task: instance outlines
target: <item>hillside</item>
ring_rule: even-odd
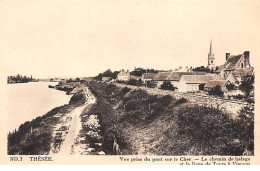
[[[97,103],[93,105],[89,112],[98,115],[100,122],[101,130],[104,140],[104,146],[106,154],[115,154],[134,155],[138,154],[155,155],[253,155],[254,147],[253,141],[254,137],[253,131],[254,127],[252,114],[249,109],[244,109],[237,118],[233,119],[218,109],[191,104],[184,98],[177,100],[168,95],[164,96],[154,95],[149,95],[145,90],[131,90],[127,88],[119,88],[112,84],[91,82],[88,86],[97,99]]]

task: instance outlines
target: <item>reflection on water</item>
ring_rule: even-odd
[[[48,85],[55,85],[58,83],[52,82],[30,82],[32,83],[12,84],[7,84],[6,87],[7,100],[5,106],[5,111],[7,111],[8,121],[8,130],[13,131],[14,129],[18,129],[20,125],[26,121],[30,121],[38,116],[40,116],[46,113],[52,109],[61,105],[68,104],[71,96],[62,91],[57,90],[48,88]]]

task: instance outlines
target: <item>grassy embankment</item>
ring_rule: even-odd
[[[228,115],[217,109],[208,107],[198,106],[190,103],[184,98],[177,100],[168,95],[164,96],[149,95],[146,91],[140,90],[135,90],[131,91],[127,88],[119,88],[111,84],[93,82],[89,84],[90,89],[97,99],[97,103],[93,105],[89,111],[82,115],[93,114],[97,115],[100,122],[103,147],[106,154],[116,154],[113,150],[113,143],[115,139],[119,145],[121,153],[126,155],[137,154],[172,155],[246,155],[253,154],[254,148],[254,127],[253,112],[245,108],[235,120],[231,119]]]
[[[42,116],[36,118],[31,121],[28,121],[23,124],[19,126],[19,129],[13,132],[8,134],[8,155],[14,155],[18,154],[23,155],[38,155],[49,154],[51,147],[51,142],[55,145],[59,144],[62,140],[52,136],[56,125],[62,123],[62,117],[67,114],[71,111],[76,107],[84,103],[85,99],[82,91],[73,95],[70,100],[69,104],[54,108],[46,114]],[[58,113],[60,117],[55,117]]]

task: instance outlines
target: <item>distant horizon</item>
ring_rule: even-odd
[[[119,71],[123,69],[126,70],[133,71],[134,69],[135,68],[141,68],[146,69],[146,68],[148,69],[161,70],[159,71],[164,70],[164,71],[175,70],[177,68],[181,67],[185,67],[188,65],[184,66],[179,65],[179,66],[174,68],[168,69],[161,69],[149,67],[143,67],[137,66],[133,68],[132,69],[126,68],[122,68],[117,70],[113,70],[110,68],[104,69],[106,70],[101,71],[95,75],[89,76],[68,76],[70,75],[66,76],[54,76],[38,77],[34,77],[33,74],[29,75],[22,74],[18,73],[17,74],[8,75],[6,76],[18,76],[16,75],[19,74],[23,76],[27,76],[27,77],[32,75],[33,77],[33,78],[37,79],[41,79],[58,78],[73,78],[80,77],[78,78],[83,77],[94,77],[98,75],[99,73],[103,73],[105,71],[109,69],[113,72],[115,71]],[[205,65],[197,66],[188,66],[190,69],[190,67],[194,68],[203,66],[206,67],[207,67],[207,63]],[[243,53],[237,54],[233,54],[231,52],[230,55],[239,55],[244,53],[244,50]],[[216,64],[216,66],[219,66],[225,64],[223,63],[219,65]],[[250,64],[251,62],[251,57],[250,59]],[[225,53],[229,53],[230,52],[227,52]],[[250,54],[251,56],[251,51]],[[205,61],[207,62],[207,60]]]

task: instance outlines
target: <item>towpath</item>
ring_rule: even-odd
[[[72,118],[71,120],[71,124],[65,139],[58,154],[60,155],[64,155],[77,154],[77,152],[75,149],[75,143],[77,143],[77,138],[79,134],[81,127],[80,114],[82,113],[86,106],[90,105],[95,103],[96,100],[94,96],[87,87],[84,87],[83,89],[86,99],[86,100],[85,104],[73,110],[70,114]]]

